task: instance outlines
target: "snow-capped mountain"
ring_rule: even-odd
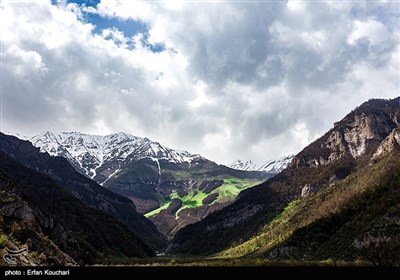
[[[295,155],[293,154],[279,158],[267,161],[266,163],[259,165],[250,160],[246,161],[238,160],[228,165],[231,168],[239,170],[252,171],[264,171],[268,173],[276,174],[281,172],[291,161]]]
[[[246,161],[240,160],[236,160],[236,161],[228,165],[229,167],[234,169],[248,171],[252,171],[257,170],[257,164],[250,160]]]
[[[260,166],[257,170],[260,171],[265,171],[271,173],[280,173],[283,169],[287,168],[286,167],[291,161],[294,158],[295,154],[291,154],[291,155],[286,156],[271,160]]]
[[[146,158],[152,159],[157,162],[161,159],[166,160],[172,163],[190,163],[195,160],[203,159],[200,155],[194,154],[184,151],[179,151],[168,148],[146,138],[137,137],[126,133],[117,133],[104,136],[84,134],[79,132],[68,132],[54,133],[49,131],[38,135],[30,139],[34,146],[39,147],[42,152],[47,152],[51,155],[65,157],[82,173],[86,174],[89,178],[95,178],[101,169],[103,175],[107,174],[103,183],[118,172],[122,167],[131,162]]]
[[[269,178],[272,175],[265,172],[250,172],[232,169],[209,160],[197,154],[170,149],[154,141],[124,133],[118,133],[105,136],[91,135],[75,132],[64,132],[60,133],[46,132],[29,139],[32,143],[42,151],[54,156],[60,156],[65,158],[81,173],[92,179],[106,188],[131,200],[139,213],[148,215],[162,233],[169,237],[173,236],[180,228],[204,218],[209,214],[230,204],[236,199],[236,194],[227,195],[225,191],[226,184],[230,186],[231,179],[238,183],[237,191],[251,187]],[[193,201],[202,195],[207,195],[208,199],[199,199],[200,203],[193,207],[189,207],[184,202],[188,200]]]

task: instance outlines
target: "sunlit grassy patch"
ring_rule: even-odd
[[[156,215],[163,210],[167,209],[169,206],[171,202],[172,201],[168,201],[166,202],[158,208],[149,212],[144,215],[146,217],[150,217]]]
[[[250,187],[255,185],[261,182],[254,180],[245,180],[232,177],[224,179],[224,181],[223,185],[218,188],[211,193],[219,193],[218,199],[215,201],[220,202],[225,202],[236,198],[239,193],[243,190]]]
[[[214,190],[208,194],[198,190],[190,190],[187,195],[180,197],[178,193],[174,191],[169,195],[169,199],[163,203],[160,207],[152,211],[145,214],[146,217],[150,217],[158,214],[161,210],[167,209],[173,199],[178,199],[182,201],[182,206],[176,213],[176,218],[180,217],[179,216],[179,212],[184,209],[189,208],[195,208],[203,206],[203,200],[209,195],[213,193],[217,193],[219,194],[218,198],[213,203],[217,202],[221,203],[225,202],[230,201],[236,198],[239,193],[243,190],[256,185],[261,182],[257,180],[249,180],[241,179],[233,177],[223,178],[224,184]]]

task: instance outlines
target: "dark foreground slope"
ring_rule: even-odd
[[[155,252],[126,227],[109,215],[87,206],[74,196],[67,192],[48,176],[22,165],[1,151],[0,152],[0,246],[15,250],[23,245],[28,245],[29,255],[22,259],[26,264],[57,265],[89,264],[107,257],[140,257],[153,256]]]
[[[311,255],[306,252],[315,252],[320,243],[310,237],[330,239],[342,229],[344,220],[335,220],[338,216],[325,224],[321,221],[320,227],[301,229],[292,236],[290,230],[286,231],[287,235],[278,235],[279,242],[293,240],[294,244],[304,244],[305,248],[298,248],[297,254],[291,252],[290,246],[273,247],[267,247],[254,241],[248,248],[236,246],[251,238],[268,233],[274,223],[278,225],[281,217],[300,202],[310,199],[308,205],[314,214],[303,215],[300,224],[310,215],[315,218],[320,200],[327,198],[323,196],[332,193],[337,194],[344,193],[342,188],[354,189],[355,197],[362,193],[366,194],[367,190],[357,189],[348,184],[357,185],[360,177],[373,173],[371,168],[382,168],[387,165],[382,162],[382,155],[391,154],[383,151],[396,151],[396,135],[400,122],[400,97],[392,100],[370,100],[350,113],[323,136],[307,147],[295,157],[286,170],[266,182],[243,193],[236,202],[224,209],[211,215],[201,222],[188,226],[177,233],[168,248],[169,252],[177,254],[210,254],[233,247],[226,255],[250,255],[261,250],[265,256],[276,258],[280,256],[305,258]],[[387,172],[375,171],[388,180],[381,188],[390,186],[390,191],[381,197],[372,195],[372,201],[387,200],[391,191],[396,192],[396,170],[398,158],[394,157]],[[333,195],[326,211],[337,211],[345,214],[339,217],[351,217],[342,203],[345,197]],[[354,204],[356,208],[368,202],[370,198],[359,196],[360,202]],[[378,216],[388,210],[392,205],[388,203]],[[337,239],[332,239],[331,247],[343,237],[338,235]],[[365,211],[359,210],[363,215],[379,206],[375,206]],[[322,237],[312,230],[325,232]],[[365,184],[374,185],[375,180]],[[354,217],[346,222],[358,220]],[[355,254],[347,252],[348,257]],[[309,239],[313,241],[310,243],[304,242]],[[329,256],[321,254],[321,258]],[[313,202],[310,198],[319,200]],[[370,192],[376,191],[371,187]],[[338,224],[337,228],[331,227]]]
[[[129,228],[132,231],[154,249],[159,249],[164,247],[166,242],[164,237],[160,233],[152,222],[137,212],[133,203],[128,199],[109,190],[104,188],[76,171],[67,160],[61,157],[52,157],[45,153],[40,153],[38,148],[34,147],[30,142],[21,140],[16,137],[0,134],[0,150],[25,166],[52,178],[56,183],[87,205],[112,216],[121,222],[125,223]]]
[[[360,259],[383,265],[400,265],[400,157],[397,152],[389,154],[371,164],[355,172],[343,180],[327,186],[317,194],[295,200],[288,205],[285,210],[263,229],[261,233],[244,243],[229,249],[221,254],[226,257],[259,257],[271,259],[298,259],[319,261],[328,259],[352,261]]]
[[[137,212],[134,204],[128,199],[109,190],[104,188],[76,171],[67,160],[61,157],[52,157],[45,153],[40,153],[38,148],[34,147],[30,142],[21,140],[16,137],[0,134],[0,150],[13,158],[20,163],[27,167],[35,170],[52,178],[59,185],[79,199],[87,205],[103,212],[111,215],[121,222],[127,224],[129,228],[154,249],[159,249],[164,247],[166,242],[165,239],[159,232],[153,223]]]

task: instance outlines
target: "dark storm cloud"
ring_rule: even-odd
[[[356,106],[372,97],[392,97],[398,95],[399,83],[399,28],[397,22],[400,3],[326,2],[304,2],[294,1],[247,3],[242,2],[206,3],[157,3],[134,1],[102,1],[89,11],[98,19],[143,22],[148,29],[129,38],[113,27],[102,33],[91,24],[83,22],[78,5],[54,6],[47,2],[13,4],[9,1],[1,3],[2,49],[3,126],[7,130],[33,134],[46,130],[80,130],[84,132],[105,133],[124,131],[151,138],[169,146],[200,153],[216,161],[227,163],[239,158],[263,161],[273,157],[295,152],[330,128],[332,124]],[[166,48],[156,53],[148,47],[160,43]]]

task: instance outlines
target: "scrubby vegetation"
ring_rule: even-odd
[[[400,156],[394,155],[374,165],[369,165],[361,169],[342,181],[327,186],[320,192],[310,197],[292,202],[271,222],[266,225],[260,234],[244,243],[229,249],[219,255],[226,257],[259,257],[285,259],[289,258],[313,260],[313,261],[331,259],[349,261],[359,259],[382,265],[393,264],[400,265],[400,256],[396,250],[400,243],[400,229],[398,225],[400,221]]]
[[[220,211],[213,213],[200,222],[183,228],[176,234],[169,247],[170,252],[189,255],[194,254],[211,255],[223,250],[227,256],[260,256],[268,258],[324,260],[329,258],[346,259],[362,258],[362,248],[367,247],[375,240],[381,243],[388,239],[395,238],[394,232],[398,231],[400,223],[394,222],[389,226],[376,226],[376,228],[391,229],[386,233],[374,231],[372,226],[388,220],[398,221],[398,216],[390,217],[383,211],[394,211],[391,204],[400,199],[392,191],[396,189],[399,160],[398,156],[398,142],[392,134],[398,126],[400,110],[399,103],[400,97],[392,100],[371,100],[350,113],[327,133],[305,148],[295,157],[287,169],[260,185],[241,192],[238,199],[232,204]],[[375,152],[385,144],[385,156],[375,157]],[[288,208],[288,204],[301,198],[300,202]],[[387,143],[383,140],[390,136],[393,142]]]

